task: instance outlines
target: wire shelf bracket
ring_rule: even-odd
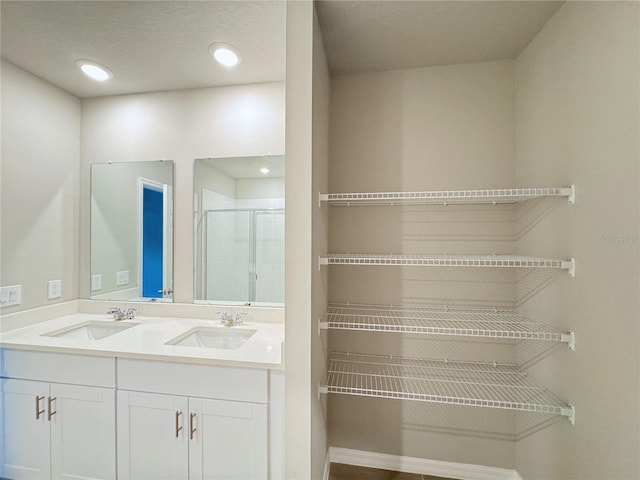
[[[562,268],[566,269],[568,270],[568,274],[571,278],[575,277],[575,273],[576,265],[575,258],[571,258],[563,262],[563,264]]]
[[[320,271],[322,265],[349,265],[370,266],[374,265],[387,266],[412,266],[435,267],[483,267],[506,268],[554,268],[567,270],[570,277],[575,277],[575,258],[565,259],[556,259],[520,256],[514,255],[458,255],[436,254],[413,255],[353,254],[332,254],[320,255],[318,262]]]
[[[465,406],[501,409],[541,414],[563,415],[575,426],[575,409],[572,404],[563,402],[530,378],[528,374],[520,370],[516,366],[492,363],[457,362],[445,360],[428,360],[397,357],[334,352],[331,359],[326,383],[319,385],[318,394],[340,394]]]
[[[562,337],[562,342],[566,342],[568,344],[568,348],[572,351],[575,351],[576,347],[575,340],[575,332],[571,331],[570,330],[567,334],[563,334]]]
[[[332,302],[328,306],[324,319],[318,319],[318,335],[323,330],[344,330],[407,334],[421,334],[433,336],[453,336],[518,341],[527,340],[548,341],[566,343],[570,351],[575,351],[575,333],[571,331],[563,331],[532,320],[516,311],[474,308],[452,308],[445,306],[393,306],[362,304],[348,304]]]
[[[398,192],[381,192],[335,193],[319,194],[319,207],[324,203],[333,206],[345,206],[386,205],[390,206],[401,205],[409,205],[434,204],[439,205],[462,204],[487,204],[494,205],[502,203],[514,203],[542,197],[567,197],[569,205],[575,203],[575,185],[561,187],[504,188],[500,189],[460,190],[428,191]]]
[[[569,423],[573,426],[575,426],[575,420],[576,422],[575,415],[575,408],[573,404],[569,403],[567,407],[563,409],[562,415],[567,416]]]

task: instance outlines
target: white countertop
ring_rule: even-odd
[[[115,324],[137,323],[137,325],[102,339],[94,340],[47,336],[45,334],[88,321],[114,322],[111,316],[104,314],[75,313],[0,334],[0,347],[75,354],[208,364],[242,367],[277,369],[283,369],[282,358],[282,344],[284,340],[284,325],[280,323],[268,323],[245,321],[243,325],[228,327],[221,326],[217,321],[166,317],[137,317],[133,320],[120,321]],[[235,349],[229,349],[168,345],[164,344],[195,327],[203,326],[214,328],[238,330],[242,329],[257,330],[244,344]]]

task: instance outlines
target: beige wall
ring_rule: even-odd
[[[293,480],[322,479],[324,473],[327,450],[326,398],[318,398],[318,386],[326,377],[326,336],[319,336],[316,322],[325,313],[327,301],[327,273],[317,271],[317,256],[327,250],[327,210],[318,206],[318,193],[328,189],[329,73],[313,1],[287,2],[287,43],[286,208],[286,285],[285,290],[286,344],[285,397],[286,467],[285,478]]]
[[[2,60],[1,92],[2,122],[1,141],[2,177],[0,191],[2,228],[0,240],[1,250],[1,286],[22,284],[22,304],[1,309],[3,314],[70,300],[78,297],[79,179],[78,169],[80,150],[81,103],[79,99],[15,66]],[[48,280],[62,280],[62,297],[54,300],[47,299],[47,284]]]
[[[81,186],[80,206],[81,210],[81,272],[80,297],[89,297],[89,172],[91,163],[134,161],[171,160],[175,161],[174,260],[174,301],[189,303],[193,302],[193,163],[196,158],[219,157],[238,157],[284,153],[284,82],[106,97],[83,100],[82,108],[82,141],[80,174]]]
[[[326,371],[324,337],[319,337],[316,322],[325,312],[327,300],[326,272],[318,272],[316,258],[327,249],[327,211],[318,207],[318,191],[328,191],[329,74],[317,19],[312,1],[300,2],[287,2],[287,93],[286,188],[286,289],[285,296],[286,314],[286,357],[285,384],[286,423],[285,478],[293,480],[321,479],[324,471],[327,449],[327,430],[325,416],[325,398],[318,399],[318,385],[325,379]]]
[[[316,12],[314,10],[313,27],[313,82],[312,123],[313,127],[312,146],[313,163],[311,192],[313,205],[312,212],[312,262],[328,250],[328,209],[317,204],[315,194],[328,191],[329,141],[329,130],[330,80],[324,47]],[[322,478],[326,458],[327,444],[326,394],[318,398],[317,391],[318,385],[325,381],[327,368],[326,348],[327,342],[326,334],[319,335],[316,328],[311,328],[311,425],[312,429],[311,448],[311,478],[316,479]],[[327,271],[312,268],[312,303],[310,324],[315,327],[326,311],[328,299]]]
[[[575,206],[559,205],[545,213],[540,222],[517,244],[522,252],[577,258],[576,279],[560,276],[539,293],[522,304],[521,308],[537,318],[576,332],[577,349],[573,354],[562,348],[530,370],[543,383],[576,407],[576,427],[561,421],[517,443],[517,469],[524,479],[640,479],[639,455],[640,448],[639,345],[639,157],[639,10],[637,2],[566,2],[516,61],[517,183],[522,184],[576,184],[577,196]]]
[[[311,321],[312,271],[312,211],[313,205],[312,182],[312,91],[313,1],[287,2],[286,79],[286,104],[285,213],[285,339],[285,461],[285,479],[300,480],[311,478],[311,453],[312,435],[322,435],[311,430],[311,407],[314,387],[311,383],[311,345],[312,325]]]
[[[410,191],[513,186],[515,171],[513,62],[494,62],[338,76],[331,81],[330,192]],[[333,395],[329,397],[329,445],[430,459],[514,468],[513,414],[490,410]],[[512,253],[515,248],[512,207],[362,207],[330,209],[329,249],[335,253]],[[424,303],[513,307],[516,277],[513,272],[502,270],[331,266],[328,271],[330,300],[384,304]],[[424,338],[390,334],[337,331],[330,334],[329,350],[426,358],[446,358],[514,362],[514,347],[489,343],[431,341]]]
[[[330,183],[332,191],[418,190],[423,189],[488,188],[513,182],[514,132],[512,61],[411,69],[338,76],[332,77],[332,113]]]

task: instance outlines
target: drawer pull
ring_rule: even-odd
[[[179,437],[179,433],[182,429],[182,426],[180,426],[180,418],[183,412],[177,411],[175,413],[175,437],[177,438]]]
[[[52,406],[54,401],[56,401],[56,397],[48,397],[48,420],[51,421],[51,419],[57,412],[56,410],[52,410]]]
[[[41,411],[40,406],[40,402],[44,400],[45,397],[43,396],[36,395],[35,400],[36,420],[38,420],[42,414],[46,413],[44,407]]]
[[[196,413],[191,413],[190,416],[190,439],[193,440],[195,432],[196,432],[195,421]]]

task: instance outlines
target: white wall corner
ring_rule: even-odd
[[[324,469],[323,478],[323,480],[329,480],[330,469],[331,461],[331,448],[329,448],[326,453]]]
[[[437,476],[462,480],[523,480],[515,470],[488,466],[433,460],[363,451],[336,447],[329,447],[328,464],[331,462],[373,468],[383,469],[402,472]],[[324,480],[328,480],[328,466],[325,466],[325,475]]]

